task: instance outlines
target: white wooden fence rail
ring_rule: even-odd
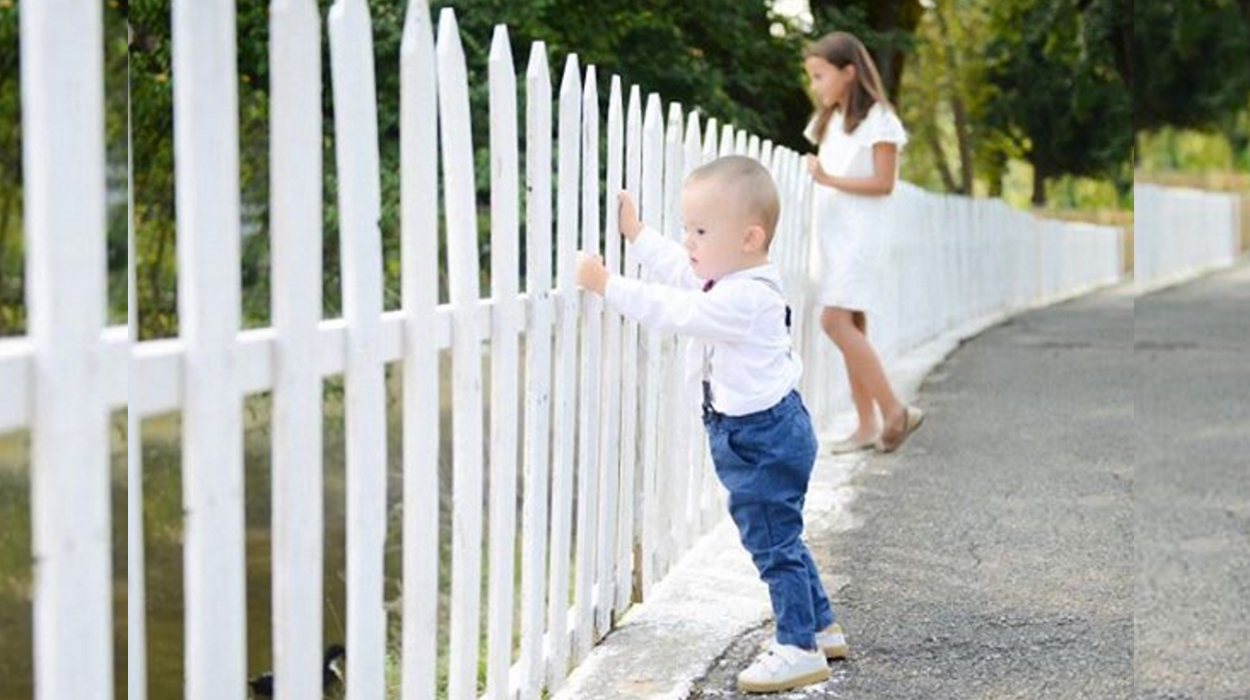
[[[1144,291],[1182,280],[1191,275],[1232,264],[1239,252],[1240,220],[1240,202],[1237,195],[1147,184],[1134,186],[1135,220],[1134,257],[1134,281],[1138,288]]]
[[[0,342],[0,431],[32,430],[36,686],[39,699],[110,697],[112,688],[107,410],[128,408],[129,698],[146,697],[141,469],[137,426],[143,417],[176,410],[183,414],[185,691],[192,700],[246,696],[242,400],[254,392],[273,392],[273,652],[281,699],[316,696],[320,680],[322,532],[321,383],[328,376],[346,377],[349,694],[358,699],[385,695],[383,569],[387,502],[385,364],[402,362],[403,577],[401,690],[403,698],[527,698],[554,691],[628,605],[643,597],[722,514],[723,494],[710,469],[696,414],[698,395],[682,367],[686,340],[639,328],[573,287],[575,250],[602,251],[611,270],[637,277],[641,270],[616,227],[616,192],[624,186],[638,198],[643,219],[678,238],[680,182],[698,164],[732,152],[760,159],[774,174],[784,205],[773,252],[795,313],[795,340],[807,368],[802,388],[821,425],[847,406],[840,360],[820,331],[811,292],[818,267],[809,230],[812,187],[799,154],[672,103],[610,77],[604,119],[598,74],[569,55],[554,105],[546,46],[532,44],[524,80],[525,188],[520,188],[516,71],[506,28],[496,28],[489,55],[489,115],[470,114],[466,65],[454,13],[444,9],[436,33],[425,2],[410,3],[401,50],[401,79],[402,310],[382,312],[379,162],[371,21],[365,0],[336,0],[329,15],[344,318],[322,320],[321,23],[314,0],[274,0],[271,7],[272,328],[239,331],[239,191],[234,6],[231,0],[175,0],[172,13],[177,191],[180,338],[135,343],[133,295],[130,328],[103,328],[104,199],[100,15],[51,0],[22,9],[22,61],[30,336]],[[897,192],[899,225],[888,240],[887,307],[872,329],[889,359],[965,323],[1071,295],[1119,279],[1119,233],[1115,229],[1040,220],[995,201],[935,195],[902,183]],[[454,477],[447,683],[438,676],[439,437],[439,352],[451,349]],[[478,228],[471,121],[490,118],[490,297],[480,298]],[[445,222],[450,303],[438,304],[439,221]],[[484,402],[481,360],[489,348],[491,394]],[[520,550],[516,551],[517,472],[522,476]],[[526,232],[524,291],[519,279],[521,220]],[[557,132],[553,210],[553,107]]]

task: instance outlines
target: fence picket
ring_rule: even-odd
[[[580,408],[576,545],[575,602],[577,623],[572,661],[575,666],[585,657],[594,641],[593,591],[599,497],[598,492],[600,466],[599,453],[600,428],[603,418],[601,390],[602,352],[602,318],[603,300],[599,295],[581,292],[581,351]],[[583,87],[581,116],[582,192],[581,250],[596,254],[600,252],[599,215],[599,116],[597,83],[595,66],[587,66]]]
[[[643,378],[643,396],[640,424],[642,432],[641,464],[642,470],[642,509],[640,513],[643,526],[641,568],[642,586],[640,599],[645,599],[655,581],[656,555],[659,544],[660,520],[665,515],[659,504],[657,489],[659,387],[662,380],[661,335],[655,329],[647,328],[643,330],[645,371]],[[641,197],[639,203],[640,217],[649,226],[659,230],[663,222],[662,196],[663,172],[663,131],[660,97],[653,93],[648,96],[643,125]],[[642,277],[650,278],[643,270]]]
[[[596,567],[597,606],[595,626],[598,634],[604,633],[610,628],[612,611],[617,607],[615,590],[618,533],[614,531],[618,520],[619,476],[621,467],[617,458],[620,453],[621,395],[628,387],[621,381],[621,315],[613,309],[604,314],[604,341],[606,349],[603,370],[605,399],[602,417],[603,427],[600,457],[602,476],[599,503],[599,554]],[[604,196],[605,265],[612,274],[621,274],[621,248],[617,196],[622,186],[623,133],[620,77],[614,75],[611,79],[607,123],[606,178]]]
[[[481,334],[475,314],[480,297],[473,155],[465,60],[454,10],[445,7],[440,13],[437,46],[439,114],[442,138],[450,300],[453,310],[453,465],[454,469],[452,587],[448,697],[452,700],[475,700],[479,644],[483,471],[481,359]]]
[[[491,184],[491,276],[493,308],[491,356],[490,543],[487,696],[497,700],[508,699],[512,646],[512,622],[516,499],[517,365],[519,320],[522,312],[518,298],[518,186],[519,172],[518,157],[515,70],[506,26],[496,25],[489,55]]]
[[[553,443],[555,473],[552,481],[548,629],[550,648],[548,690],[553,693],[561,687],[568,670],[568,612],[572,490],[575,432],[578,296],[575,284],[575,261],[578,221],[578,189],[580,154],[581,82],[576,54],[570,54],[567,59],[559,93],[557,221],[557,285],[559,296],[555,368],[556,384]]]
[[[274,690],[280,700],[313,696],[321,690],[323,510],[321,379],[316,367],[315,342],[322,311],[321,287],[322,213],[320,22],[316,4],[310,0],[286,0],[273,6],[270,17],[271,113],[272,319],[276,331],[272,455],[272,580],[275,676],[284,679]]]
[[[440,398],[438,346],[428,330],[433,325],[438,301],[438,124],[437,81],[432,22],[426,0],[418,0],[408,5],[400,55],[401,236],[402,303],[407,315],[404,325],[402,442],[403,448],[403,543],[402,697],[406,700],[419,700],[435,697],[437,649],[439,557],[428,556],[439,549],[439,463]]]
[[[683,458],[689,435],[685,390],[685,350],[690,340],[675,334],[666,334],[662,341],[663,393],[659,414],[660,436],[657,464],[658,473],[664,475],[665,488],[659,489],[660,479],[657,474],[657,489],[663,514],[663,530],[670,536],[658,538],[656,579],[662,578],[687,544],[688,533],[684,523],[684,514],[677,505],[684,500],[690,464]],[[676,241],[681,241],[680,193],[685,174],[683,160],[683,121],[681,104],[674,102],[668,105],[668,118],[664,129],[662,205],[662,235]]]
[[[383,568],[387,515],[387,435],[385,369],[381,356],[382,270],[381,232],[378,227],[381,208],[380,181],[372,33],[369,10],[364,0],[335,0],[328,17],[330,39],[339,195],[343,311],[348,330],[345,404],[347,496],[347,647],[353,651],[348,657],[347,690],[351,697],[380,698],[385,684],[386,617],[383,607],[384,572]]]
[[[106,250],[102,8],[60,1],[23,4],[21,11],[20,69],[22,86],[24,220],[29,331],[33,349],[30,458],[32,553],[34,562],[34,686],[38,699],[111,698],[113,685],[111,581],[109,416],[105,395],[101,335],[104,327]]]
[[[550,304],[551,276],[551,86],[545,43],[537,42],[532,45],[527,74],[526,200],[527,289],[531,304],[531,322],[526,333],[526,377],[522,595],[521,686],[523,700],[537,700],[543,681],[543,637],[546,583],[545,572],[548,502],[548,455],[550,419],[551,347],[552,317]]]
[[[637,322],[629,319],[624,321],[622,347],[621,467],[620,509],[622,514],[618,536],[620,550],[617,595],[617,608],[623,610],[631,600],[641,596],[641,507],[643,496],[636,470],[639,435],[638,405],[639,393],[639,330]],[[625,152],[625,186],[636,204],[641,192],[642,162],[641,143],[642,113],[640,88],[635,84],[630,91],[626,117]],[[623,253],[624,265],[621,273],[627,277],[638,278],[638,264],[631,245],[625,244]]]
[[[234,376],[235,337],[239,328],[239,188],[233,3],[180,0],[172,5],[173,73],[181,77],[174,82],[175,162],[178,241],[179,324],[183,343],[183,464],[186,693],[188,700],[207,700],[224,696],[243,697],[246,641],[243,521],[242,406]]]

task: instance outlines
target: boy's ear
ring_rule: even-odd
[[[747,228],[745,239],[743,243],[743,252],[748,253],[757,253],[766,251],[767,247],[767,236],[762,226],[756,225],[752,225]]]

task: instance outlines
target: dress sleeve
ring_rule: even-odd
[[[819,145],[819,142],[816,137],[816,127],[818,120],[818,116],[813,116],[809,121],[803,133],[804,137],[812,144]]]
[[[873,108],[861,128],[856,131],[863,131],[863,145],[869,146],[885,142],[896,144],[900,150],[908,141],[908,137],[902,124],[895,112],[878,103]]]

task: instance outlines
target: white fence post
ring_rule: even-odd
[[[658,331],[648,328],[643,330],[644,343],[645,371],[643,382],[643,399],[640,421],[642,432],[642,451],[640,460],[642,471],[642,508],[640,514],[642,520],[641,593],[644,600],[656,579],[657,555],[660,521],[664,515],[657,494],[658,429],[659,389],[663,367],[661,360],[661,337]],[[659,96],[653,93],[648,96],[643,126],[641,198],[639,202],[639,211],[643,221],[652,228],[659,228],[662,223],[662,185],[663,179],[661,105]]]
[[[401,227],[402,304],[407,315],[403,335],[403,550],[402,693],[404,700],[421,700],[435,696],[437,677],[438,600],[439,558],[429,554],[439,550],[439,458],[440,401],[438,344],[429,329],[434,326],[438,295],[438,125],[437,80],[432,25],[427,1],[418,0],[408,5],[401,48],[400,71]]]
[[[322,202],[320,24],[316,4],[310,0],[283,0],[273,5],[270,18],[271,116],[272,319],[276,334],[272,424],[272,596],[274,676],[283,680],[274,690],[280,700],[309,697],[321,692],[323,514],[322,427],[322,382],[316,364],[317,327],[322,315]]]
[[[175,159],[177,181],[179,324],[185,350],[183,358],[184,403],[182,440],[184,521],[184,581],[186,616],[186,693],[188,700],[243,696],[245,691],[245,613],[243,484],[241,402],[235,370],[236,336],[239,330],[239,196],[234,5],[231,1],[178,0],[172,5]]]
[[[639,367],[639,329],[636,321],[625,320],[623,330],[621,384],[622,388],[621,429],[620,527],[618,531],[619,548],[617,607],[624,610],[636,592],[641,593],[640,565],[642,560],[641,507],[643,496],[636,467],[639,441],[638,387]],[[635,84],[630,90],[625,127],[625,187],[637,205],[641,191],[642,165],[641,135],[642,123],[641,91]],[[625,245],[622,273],[625,277],[638,278],[639,266],[631,246]]]
[[[476,313],[480,296],[473,154],[465,60],[453,9],[445,8],[440,15],[437,47],[441,136],[446,200],[448,268],[453,320],[452,332],[454,404],[453,431],[453,461],[454,465],[451,642],[448,697],[452,700],[476,700],[479,637],[482,530],[482,436],[481,337]]]
[[[573,468],[574,462],[578,300],[574,270],[577,239],[578,189],[580,156],[581,82],[576,54],[569,54],[559,90],[557,224],[557,254],[558,324],[555,365],[556,399],[554,409],[553,456],[552,465],[555,470],[552,482],[548,628],[550,658],[548,689],[552,694],[561,687],[567,674],[570,544]]]
[[[596,580],[597,596],[596,634],[601,635],[607,632],[611,624],[613,610],[617,607],[616,580],[617,547],[626,545],[618,539],[618,497],[623,490],[620,485],[618,457],[621,451],[621,393],[629,388],[622,380],[621,363],[621,315],[613,309],[604,314],[604,341],[606,348],[603,367],[604,391],[603,429],[600,456],[603,479],[600,486],[598,539],[599,543]],[[621,237],[619,229],[619,214],[618,195],[623,185],[623,133],[621,81],[615,74],[611,79],[607,122],[606,181],[604,191],[604,253],[606,268],[613,274],[621,274]]]
[[[572,664],[577,665],[588,653],[594,641],[593,591],[599,497],[598,491],[600,467],[600,429],[604,416],[601,392],[602,352],[602,319],[603,299],[598,295],[581,291],[581,360],[577,514],[575,590],[576,626]],[[600,251],[599,216],[599,117],[596,69],[591,64],[587,68],[583,86],[581,115],[582,191],[581,249],[597,255]]]
[[[548,511],[548,465],[550,421],[552,322],[551,287],[551,87],[545,44],[537,42],[532,46],[527,73],[526,202],[527,290],[531,305],[531,319],[526,336],[526,381],[524,457],[524,481],[521,668],[522,699],[537,700],[544,680],[544,654],[543,633],[545,617],[546,579],[545,575]]]
[[[52,0],[22,5],[20,16],[23,141],[24,230],[27,249],[27,298],[32,347],[31,496],[34,572],[34,683],[37,699],[111,698],[113,683],[109,427],[100,341],[105,319],[105,204],[102,7]]]
[[[491,255],[492,314],[490,426],[490,573],[488,611],[487,696],[496,700],[508,699],[512,651],[513,585],[515,543],[516,495],[518,333],[523,310],[518,301],[519,176],[515,70],[506,26],[496,25],[488,62],[490,95]]]
[[[343,312],[347,328],[347,352],[345,377],[347,505],[347,601],[348,695],[369,699],[382,696],[385,681],[386,617],[384,609],[384,548],[388,515],[387,494],[387,434],[385,369],[381,355],[382,263],[380,220],[381,203],[373,50],[369,10],[364,0],[336,0],[329,14],[339,196]]]

